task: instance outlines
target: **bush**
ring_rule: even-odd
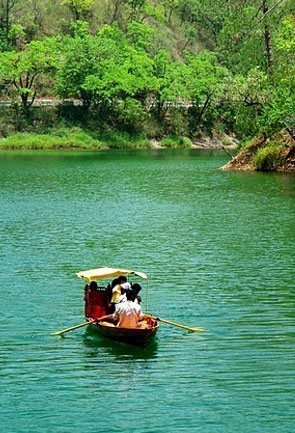
[[[264,171],[270,171],[275,170],[276,166],[281,163],[281,159],[282,145],[277,142],[271,142],[268,146],[258,149],[254,156],[253,161],[257,170]]]
[[[171,148],[189,148],[192,146],[192,142],[191,141],[188,137],[182,136],[174,136],[170,135],[168,136],[167,136],[161,140],[161,144],[166,147]]]
[[[190,138],[185,136],[181,136],[179,139],[179,143],[181,147],[186,148],[190,148],[192,146],[192,142]]]
[[[139,135],[131,135],[126,132],[111,130],[102,132],[99,136],[101,142],[106,143],[104,144],[111,148],[124,149],[129,149],[142,148],[147,147],[148,141],[146,138]]]
[[[100,141],[86,132],[75,128],[77,129],[72,131],[70,130],[54,131],[50,134],[21,133],[17,133],[5,138],[0,141],[0,148],[9,149],[51,149],[70,149],[74,148],[81,149],[98,149],[103,147]]]

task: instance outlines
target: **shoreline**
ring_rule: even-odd
[[[16,133],[0,139],[0,151],[24,151],[62,151],[66,152],[81,151],[132,150],[163,150],[167,149],[176,150],[185,149],[211,151],[224,151],[230,159],[225,165],[221,166],[219,170],[230,171],[250,172],[259,171],[264,172],[295,173],[295,148],[294,139],[283,131],[272,137],[267,138],[263,136],[257,137],[239,150],[239,141],[228,135],[221,137],[205,137],[192,140],[187,137],[167,136],[162,139],[148,139],[142,136],[131,136],[117,132],[99,135],[79,129],[61,129],[45,134],[27,133]]]
[[[271,136],[267,137],[263,135],[256,137],[245,146],[241,148],[237,155],[221,168],[221,170],[238,171],[255,171],[266,172],[289,173],[295,173],[295,142],[294,137],[288,130],[281,130],[280,132]]]
[[[163,139],[148,139],[142,136],[129,136],[125,134],[119,134],[114,131],[114,134],[103,135],[92,134],[82,130],[70,130],[56,130],[46,134],[27,132],[19,132],[0,138],[0,150],[83,150],[90,150],[94,151],[98,150],[119,149],[125,150],[136,149],[184,149],[225,150],[231,158],[232,156],[230,152],[238,149],[238,141],[226,136],[222,138],[210,138],[196,139],[192,140],[187,137],[173,136],[163,137]]]

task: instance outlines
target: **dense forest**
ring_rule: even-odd
[[[262,137],[261,142],[268,143],[268,153],[263,145],[256,156],[256,167],[272,166],[274,159],[283,152],[294,152],[294,130],[295,8],[292,0],[120,0],[0,0],[0,135],[13,144],[17,134],[43,135],[43,144],[46,137],[54,137],[57,144],[65,137],[70,146],[81,141],[93,148],[106,140],[117,146],[127,144],[137,146],[155,139],[168,146],[189,146],[195,140],[207,137],[221,137],[225,145],[234,136],[244,144],[255,137]]]

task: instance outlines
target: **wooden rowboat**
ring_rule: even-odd
[[[136,327],[129,328],[116,326],[110,307],[110,302],[112,291],[110,284],[106,287],[98,286],[97,281],[107,278],[115,278],[121,276],[127,276],[131,275],[147,279],[146,273],[123,269],[107,268],[103,268],[93,269],[77,273],[77,276],[84,279],[87,283],[84,289],[85,313],[86,322],[57,331],[51,333],[51,335],[63,335],[68,332],[87,326],[100,335],[106,338],[139,346],[146,346],[155,336],[159,327],[159,321],[169,325],[184,329],[191,332],[201,332],[206,330],[203,328],[189,326],[166,319],[152,316],[149,314],[144,314],[143,320],[139,321]],[[135,284],[132,289],[136,291]]]
[[[112,340],[143,347],[149,344],[149,343],[155,336],[159,327],[158,320],[145,316],[143,321],[140,327],[134,328],[128,328],[118,327],[111,322],[106,319],[100,322],[94,323],[90,325],[93,330],[99,335]]]
[[[116,326],[113,322],[111,318],[105,318],[101,321],[99,321],[100,318],[109,314],[108,300],[109,292],[107,287],[98,286],[93,289],[92,285],[86,284],[84,297],[85,305],[85,317],[87,321],[92,322],[88,325],[100,336],[113,340],[139,346],[146,346],[155,336],[159,327],[159,321],[155,318],[145,314],[143,321],[139,322],[139,326],[135,328],[125,328]],[[110,268],[99,268],[86,271],[79,272],[77,276],[84,279],[86,283],[96,282],[108,278],[115,278],[121,275],[128,276],[133,275],[147,280],[147,274],[131,270]],[[93,323],[94,319],[98,321]]]

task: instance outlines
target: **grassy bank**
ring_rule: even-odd
[[[262,136],[256,138],[244,145],[236,157],[223,167],[223,169],[247,171],[245,170],[288,172],[295,172],[295,141],[293,136],[287,130],[283,130],[279,133],[267,138]]]
[[[46,150],[67,149],[98,150],[108,148],[119,148],[123,149],[134,148],[141,148],[148,147],[148,140],[140,136],[131,136],[126,133],[107,133],[96,134],[77,128],[71,129],[57,129],[43,134],[35,133],[18,133],[12,134],[7,137],[0,139],[0,149],[23,150],[35,150],[39,149]]]
[[[34,133],[30,132],[14,133],[4,138],[0,138],[0,149],[13,150],[49,150],[66,149],[97,150],[109,148],[110,149],[134,149],[154,147],[177,148],[188,148],[192,147],[192,142],[188,137],[171,135],[165,137],[160,141],[150,140],[143,136],[139,135],[131,135],[125,132],[120,132],[113,130],[95,133],[77,128],[66,129],[62,128],[60,129],[54,129],[45,133]]]

